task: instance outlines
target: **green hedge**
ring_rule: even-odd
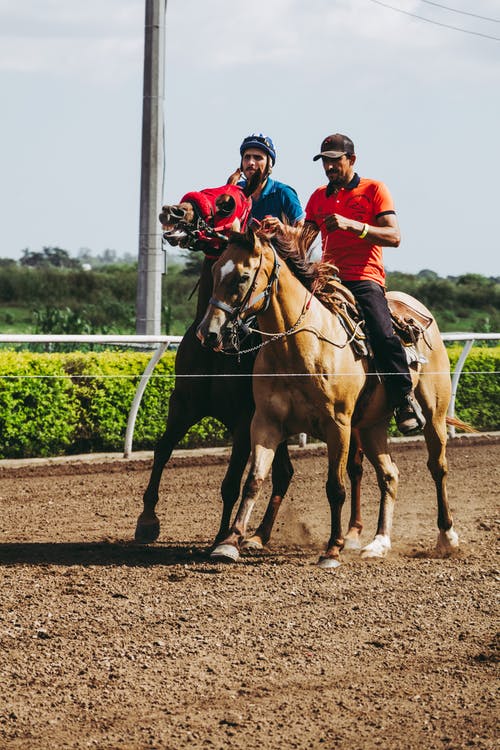
[[[478,430],[500,430],[500,346],[490,347],[476,345],[471,350],[465,362],[459,382],[455,405],[455,415]],[[451,366],[453,370],[463,349],[459,344],[448,349]]]
[[[0,353],[0,458],[41,457],[80,453],[123,450],[128,416],[136,388],[150,358],[151,354],[124,352],[58,353],[40,354],[4,351]],[[170,394],[173,388],[175,353],[167,352],[158,363],[145,391],[137,416],[133,444],[134,450],[151,450],[165,428]],[[214,419],[207,418],[191,429],[179,446],[196,447],[210,439],[212,445],[227,442],[228,436],[222,425]]]
[[[80,453],[123,450],[128,413],[140,378],[150,358],[150,354],[125,352],[57,353],[38,354],[23,352],[1,351],[0,356],[0,458],[38,457]],[[477,346],[470,352],[460,381],[456,404],[456,415],[479,429],[498,430],[500,426],[498,411],[499,393],[500,347],[484,348]],[[170,393],[173,387],[175,353],[167,352],[158,364],[147,386],[136,420],[133,444],[134,450],[151,449],[165,428]],[[228,434],[220,423],[212,419],[207,419],[191,429],[180,445],[184,447],[222,444],[228,441]],[[460,354],[461,346],[449,348],[450,361],[453,368]]]

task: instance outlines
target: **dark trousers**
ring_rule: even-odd
[[[394,333],[390,312],[383,288],[374,281],[344,281],[343,284],[353,293],[365,319],[367,331],[373,348],[376,365],[383,376],[389,402],[392,407],[398,406],[412,389],[412,383],[405,352],[400,340]]]

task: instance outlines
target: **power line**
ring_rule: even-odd
[[[448,24],[432,20],[411,12],[400,9],[379,0],[368,0],[371,2],[408,16],[416,18],[441,27],[459,31],[465,33],[482,37],[497,41],[500,41],[500,37],[497,37],[479,32],[465,29]]]
[[[453,12],[460,14],[470,16],[479,19],[496,23],[500,23],[500,19],[496,19],[480,15],[470,12],[464,11],[457,9],[435,2],[431,0],[422,0],[420,1],[448,11]]]

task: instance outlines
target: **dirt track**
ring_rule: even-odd
[[[453,559],[438,559],[433,554],[436,532],[434,489],[425,466],[425,452],[420,442],[393,447],[401,476],[391,555],[385,561],[367,562],[349,554],[337,572],[324,572],[314,565],[328,535],[328,511],[324,491],[326,460],[321,449],[293,454],[295,474],[270,552],[230,566],[210,564],[204,554],[218,526],[219,486],[226,465],[223,458],[174,459],[165,473],[159,510],[163,528],[159,542],[146,549],[130,543],[149,471],[149,462],[123,460],[92,465],[86,463],[0,469],[0,649],[0,748],[185,749],[214,748],[274,750],[345,747],[351,749],[496,748],[496,689],[498,684],[495,594],[500,572],[495,546],[498,538],[499,439],[486,442],[458,440],[449,447],[450,497],[462,548]],[[367,469],[364,483],[365,541],[374,534],[378,501],[373,472]]]

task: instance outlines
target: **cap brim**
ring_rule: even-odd
[[[313,161],[316,161],[323,157],[330,158],[337,158],[348,153],[345,151],[326,151],[316,155],[313,157]]]

